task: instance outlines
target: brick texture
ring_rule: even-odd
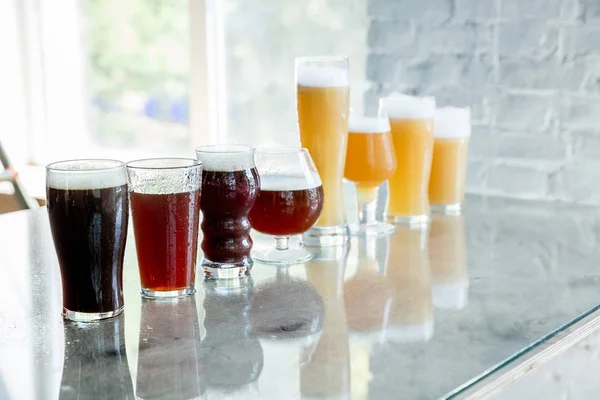
[[[546,199],[587,204],[600,204],[600,102],[600,2],[595,0],[435,0],[427,1],[405,0],[368,0],[369,27],[368,36],[367,79],[370,85],[365,94],[365,104],[368,111],[375,110],[379,97],[397,90],[408,94],[435,95],[439,105],[471,106],[473,115],[473,136],[470,143],[467,191],[530,199]]]

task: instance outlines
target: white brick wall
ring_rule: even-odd
[[[369,54],[366,67],[366,76],[371,86],[364,96],[367,109],[374,110],[380,96],[393,91],[435,95],[440,105],[472,106],[474,129],[470,150],[468,191],[478,193],[486,193],[533,199],[544,198],[576,203],[600,204],[600,0],[368,0],[368,13],[371,20],[368,35]]]

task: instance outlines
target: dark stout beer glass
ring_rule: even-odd
[[[51,230],[61,272],[63,296],[63,317],[75,321],[87,322],[116,316],[122,312],[124,306],[122,276],[128,221],[128,198],[126,170],[122,162],[111,160],[74,160],[54,163],[46,166],[47,192],[47,203]]]
[[[229,279],[247,276],[253,264],[250,254],[253,242],[250,236],[250,225],[248,214],[256,199],[259,188],[259,176],[254,163],[254,148],[242,145],[216,145],[212,146],[203,146],[196,149],[197,158],[203,165],[201,210],[203,215],[202,228],[203,234],[202,249],[204,253],[203,267],[206,278],[219,279]]]
[[[253,258],[264,263],[279,264],[290,264],[304,262],[310,260],[312,254],[302,248],[289,248],[289,237],[293,235],[299,235],[309,230],[315,223],[319,217],[323,208],[323,190],[320,177],[307,149],[289,147],[291,148],[280,148],[258,149],[255,157],[257,169],[261,179],[260,191],[257,199],[249,215],[250,221],[253,228],[262,233],[274,236],[276,240],[276,246],[271,250],[253,253]]]
[[[133,161],[127,164],[127,170],[131,200],[131,207],[141,284],[141,292],[144,297],[153,298],[175,297],[194,294],[195,273],[198,238],[199,210],[201,193],[202,165],[194,159],[176,158],[159,158]]]

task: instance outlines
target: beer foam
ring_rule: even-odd
[[[436,101],[434,97],[418,97],[406,95],[398,93],[393,93],[388,96],[380,98],[380,108],[384,115],[390,118],[397,119],[417,119],[434,118],[435,114]]]
[[[322,185],[322,183],[319,177],[309,174],[305,177],[301,176],[288,176],[260,175],[261,181],[260,186],[261,190],[270,191],[286,191],[305,190],[315,188]]]
[[[434,122],[434,136],[441,138],[457,138],[470,137],[471,133],[471,115],[470,108],[443,107],[436,110]]]
[[[363,133],[368,134],[389,132],[390,128],[389,119],[384,117],[372,117],[358,116],[350,115],[349,119],[348,128],[349,132],[356,133]]]
[[[250,169],[255,167],[254,158],[254,147],[243,145],[210,145],[196,148],[197,159],[202,162],[203,171],[215,171],[230,172]]]
[[[72,160],[53,163],[46,166],[46,183],[49,188],[65,190],[85,190],[109,188],[125,185],[127,184],[127,176],[125,167],[122,162],[114,160]]]
[[[349,86],[348,70],[334,67],[327,67],[300,65],[297,67],[296,76],[298,86],[315,87],[344,87]]]

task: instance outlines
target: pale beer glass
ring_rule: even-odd
[[[301,144],[310,151],[322,181],[324,194],[323,210],[315,226],[304,234],[304,244],[311,246],[332,246],[341,245],[348,241],[349,234],[343,202],[343,176],[348,134],[349,94],[349,70],[347,57],[296,58],[297,110]]]
[[[437,109],[435,115],[434,138],[434,145],[431,174],[429,186],[429,199],[433,211],[437,211],[447,214],[456,214],[461,212],[465,194],[465,187],[467,167],[467,156],[469,139],[471,134],[471,116],[469,108],[460,108],[446,107]]]
[[[423,226],[428,224],[429,220],[430,208],[428,198],[428,186],[430,175],[434,140],[433,131],[433,122],[435,111],[435,97],[416,97],[400,94],[393,94],[380,100],[380,115],[388,117],[390,121],[391,131],[397,163],[396,170],[389,182],[389,201],[387,215],[388,221],[413,226]]]
[[[350,226],[351,234],[356,235],[379,235],[393,232],[394,226],[385,222],[376,221],[376,211],[379,185],[391,178],[396,168],[396,160],[391,137],[389,119],[384,117],[372,117],[351,115],[349,119],[349,127],[348,144],[344,174],[345,179],[356,184],[359,214],[358,223]]]

